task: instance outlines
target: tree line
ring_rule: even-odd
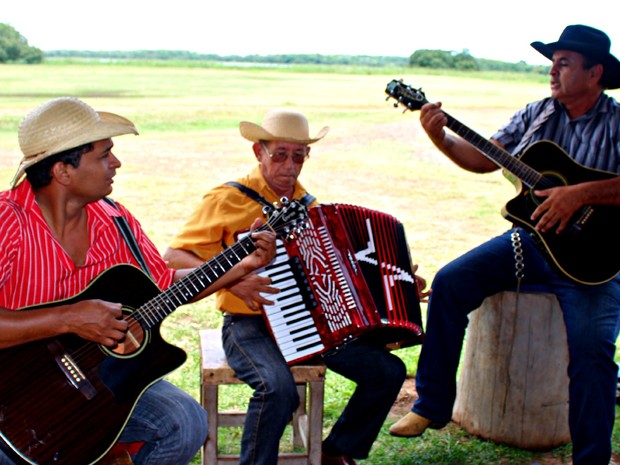
[[[411,67],[460,70],[468,71],[481,70],[546,73],[548,67],[528,65],[524,62],[510,63],[473,57],[466,49],[460,52],[437,50],[417,50],[410,57],[351,55],[293,54],[259,55],[232,55],[202,54],[188,51],[160,50],[112,51],[57,50],[44,52],[37,48],[28,45],[28,40],[10,25],[0,23],[0,63],[41,63],[46,58],[77,58],[99,60],[157,60],[200,61],[247,64],[286,65],[308,64],[315,65],[346,65],[376,67]]]
[[[510,63],[497,60],[482,59],[473,57],[466,48],[461,52],[422,49],[414,52],[409,58],[408,62],[409,66],[416,67],[442,69],[467,70],[481,70],[528,72],[540,73],[545,74],[548,70],[548,66],[538,65],[530,65],[522,61],[515,63]]]
[[[529,65],[525,62],[511,63],[494,60],[475,58],[465,51],[460,53],[438,50],[418,50],[409,57],[384,56],[346,55],[297,54],[260,55],[248,55],[244,56],[234,55],[200,54],[195,52],[162,50],[122,51],[90,51],[59,50],[46,52],[45,56],[51,58],[78,58],[100,60],[162,60],[203,61],[229,63],[279,65],[283,66],[299,64],[322,65],[345,65],[379,67],[410,67],[459,70],[469,71],[473,70],[484,71],[504,71],[546,74],[548,67],[540,65]]]

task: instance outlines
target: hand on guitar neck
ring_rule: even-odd
[[[429,104],[423,92],[394,79],[386,87],[386,94],[408,110],[420,110],[424,113],[423,126],[435,144],[460,166],[470,171],[484,173],[500,167],[508,173],[518,192],[518,196],[509,201],[502,210],[503,216],[510,222],[527,230],[539,245],[549,264],[569,279],[584,284],[599,284],[610,280],[620,272],[620,248],[616,246],[616,237],[620,227],[620,211],[609,199],[613,198],[612,192],[617,192],[620,179],[617,174],[588,168],[575,162],[555,143],[548,141],[539,141],[531,145],[518,157],[512,155],[499,145],[481,136],[457,120],[442,109],[441,104]],[[593,191],[601,194],[599,200],[589,197]],[[453,131],[458,137],[445,133],[445,126]]]
[[[445,128],[448,123],[450,121],[442,109],[442,102],[433,103],[427,102],[420,108],[420,121],[423,128],[434,145],[451,160],[460,167],[468,171],[476,173],[486,173],[498,170],[499,166],[489,159],[471,144],[459,137],[453,135],[446,132]],[[500,147],[502,146],[495,141],[491,141]]]

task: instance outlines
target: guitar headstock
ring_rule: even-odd
[[[402,80],[392,80],[387,86],[385,91],[388,95],[387,99],[393,98],[398,102],[393,104],[394,106],[403,105],[407,109],[412,111],[420,109],[427,101],[424,94],[421,89],[416,89],[403,83]]]
[[[297,200],[290,201],[284,196],[279,203],[275,203],[272,207],[263,207],[263,212],[266,216],[268,221],[266,227],[276,233],[277,237],[286,242],[292,240],[301,230],[305,229],[307,225],[308,215],[307,208]]]

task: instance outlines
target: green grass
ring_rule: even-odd
[[[514,189],[500,174],[478,175],[466,173],[446,161],[429,142],[419,125],[418,116],[398,110],[385,100],[384,86],[396,77],[425,89],[429,101],[441,100],[447,112],[488,138],[517,109],[530,101],[548,95],[547,78],[494,73],[451,75],[447,73],[402,69],[369,69],[298,67],[289,69],[241,68],[171,64],[156,66],[145,64],[56,63],[38,66],[2,65],[0,71],[0,185],[7,188],[20,157],[16,134],[19,121],[31,109],[50,98],[63,95],[79,96],[98,109],[118,112],[134,120],[142,133],[139,137],[127,136],[115,138],[115,153],[123,163],[115,182],[113,196],[132,210],[162,253],[206,190],[247,173],[255,164],[249,143],[238,135],[239,120],[260,121],[267,110],[282,106],[298,108],[308,115],[313,134],[326,124],[332,128],[328,136],[314,146],[301,178],[305,186],[323,202],[351,203],[391,213],[404,222],[414,262],[420,264],[420,273],[429,280],[442,265],[510,225],[498,214],[504,203],[514,195]],[[364,465],[459,464],[529,464],[540,460],[540,455],[478,440],[453,427],[411,441],[390,437],[386,430],[396,419],[390,417]],[[181,308],[166,320],[163,330],[166,338],[188,351],[188,362],[168,378],[198,398],[198,329],[220,327],[221,319],[210,298],[200,303]],[[353,388],[350,382],[330,372],[327,376],[324,432],[334,423]],[[415,372],[419,348],[399,350],[412,376]],[[244,405],[249,394],[240,387],[225,396],[230,405]],[[571,447],[564,447],[553,453],[559,460],[566,461]],[[240,439],[239,432],[224,441],[227,448],[234,448]],[[620,439],[614,438],[614,450],[620,451]]]

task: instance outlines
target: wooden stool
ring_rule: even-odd
[[[220,330],[200,330],[201,361],[201,403],[208,414],[208,437],[203,448],[202,465],[231,465],[239,463],[239,456],[230,454],[224,455],[218,452],[218,427],[243,426],[246,413],[242,411],[220,411],[218,405],[218,390],[221,385],[242,384],[228,364],[222,347]],[[325,368],[323,364],[294,365],[291,369],[300,397],[300,405],[293,415],[292,425],[293,429],[293,445],[297,448],[305,448],[304,452],[279,453],[278,465],[320,465],[321,459],[322,429]]]
[[[486,299],[478,310],[471,313],[453,416],[453,420],[470,433],[492,441],[526,449],[548,449],[568,443],[570,439],[568,427],[568,378],[567,374],[568,356],[565,326],[562,313],[556,298],[553,294],[519,293],[517,309],[515,292],[502,292]]]

